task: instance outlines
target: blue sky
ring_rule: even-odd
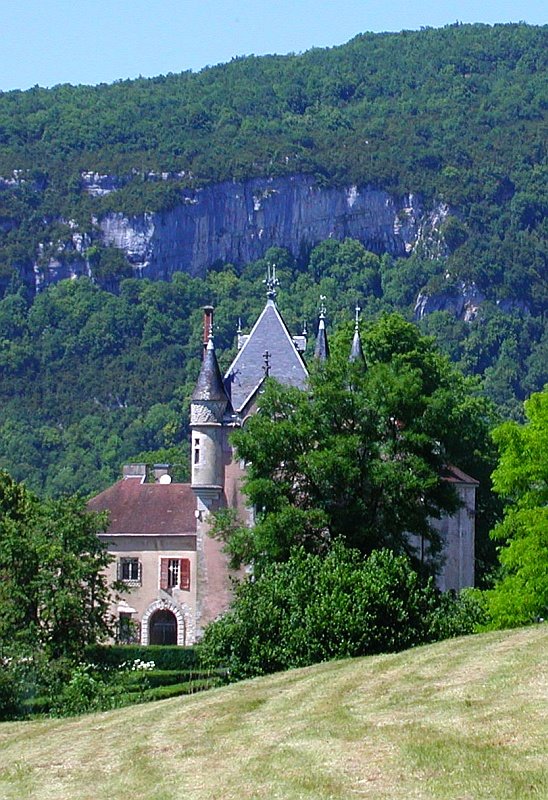
[[[458,21],[496,23],[522,20],[532,24],[546,24],[546,0],[524,0],[520,3],[503,0],[406,0],[331,0],[147,0],[0,0],[0,90],[24,89],[34,85],[51,86],[61,83],[94,84],[143,75],[147,77],[190,69],[196,71],[205,66],[227,61],[238,55],[296,52],[344,43],[357,34],[366,31],[396,31],[424,26],[440,27]]]

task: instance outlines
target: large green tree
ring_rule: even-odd
[[[333,354],[329,361],[313,368],[307,392],[268,381],[259,400],[259,411],[233,439],[240,457],[249,463],[244,489],[258,514],[254,528],[229,527],[223,517],[216,527],[224,535],[235,561],[254,562],[258,569],[262,563],[287,559],[293,547],[302,545],[309,552],[324,552],[339,538],[366,554],[383,547],[414,555],[407,533],[423,537],[433,555],[440,545],[431,520],[456,510],[458,502],[451,484],[443,478],[446,465],[455,464],[473,473],[484,471],[489,460],[488,430],[490,422],[489,405],[471,394],[471,385],[451,367],[429,338],[421,336],[416,327],[396,315],[389,315],[369,327],[362,338],[367,362],[348,362],[348,335],[333,342]]]
[[[529,623],[540,617],[545,618],[548,613],[548,387],[543,392],[534,394],[525,403],[526,422],[522,425],[514,422],[504,423],[494,431],[493,436],[500,450],[500,461],[493,475],[494,488],[505,500],[504,518],[494,529],[492,535],[501,544],[500,559],[503,571],[500,582],[489,594],[489,610],[494,627],[505,627]]]
[[[48,658],[73,657],[81,654],[85,646],[102,638],[109,632],[108,612],[109,590],[104,571],[111,559],[97,535],[107,527],[105,517],[86,512],[84,500],[68,497],[57,500],[40,500],[23,485],[16,483],[5,471],[0,473],[0,649],[7,651],[20,647],[43,651]]]

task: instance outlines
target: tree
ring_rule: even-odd
[[[455,511],[458,503],[452,486],[442,478],[445,465],[453,463],[467,469],[486,460],[489,421],[488,406],[481,400],[470,396],[470,386],[435,348],[431,339],[421,336],[415,326],[392,314],[372,325],[363,337],[367,363],[348,363],[348,336],[333,341],[332,359],[312,370],[308,393],[268,381],[259,400],[259,410],[233,438],[239,457],[248,462],[245,490],[258,515],[253,529],[231,529],[225,537],[234,561],[254,562],[256,569],[271,561],[286,560],[294,546],[302,546],[309,552],[325,552],[338,537],[366,555],[383,546],[414,556],[407,533],[425,537],[434,556],[440,544],[430,520]]]
[[[45,651],[48,658],[73,657],[81,654],[85,646],[105,637],[110,630],[107,618],[109,591],[104,571],[111,559],[97,535],[106,529],[105,517],[87,512],[83,499],[73,497],[41,501],[22,484],[18,484],[5,472],[0,472],[0,635],[0,647],[4,650],[19,646]]]
[[[526,423],[507,422],[495,429],[492,436],[500,449],[500,461],[493,475],[493,488],[505,499],[504,518],[493,530],[492,537],[501,544],[500,561],[503,569],[501,580],[488,595],[490,613],[493,627],[502,628],[529,623],[548,614],[548,386],[543,392],[534,394],[524,403]]]

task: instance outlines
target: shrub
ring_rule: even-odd
[[[328,556],[308,555],[301,549],[294,551],[287,562],[271,564],[259,577],[240,583],[230,612],[207,627],[201,648],[204,665],[227,667],[230,681],[336,658],[397,651],[446,636],[469,632],[476,610],[471,601],[442,600],[432,581],[422,582],[405,557],[395,555],[389,550],[374,551],[368,558],[336,542]],[[451,611],[445,627],[441,620]]]
[[[5,720],[14,716],[16,712],[17,708],[18,687],[16,678],[13,672],[6,664],[2,664],[0,671],[0,720]]]
[[[35,713],[64,717],[110,709],[136,703],[204,690],[222,682],[218,674],[196,669],[157,669],[150,652],[161,662],[165,650],[164,662],[176,661],[196,663],[196,655],[190,655],[190,649],[162,647],[155,648],[109,647],[89,648],[87,662],[76,663],[68,659],[46,660],[41,652],[16,654],[0,658],[0,720],[25,717]],[[93,652],[99,657],[94,664],[90,658]],[[178,658],[181,649],[184,655]]]
[[[36,698],[42,691],[46,672],[47,663],[42,652],[34,653],[26,648],[16,648],[5,652],[0,658],[0,721],[25,715],[33,705]]]
[[[78,664],[73,669],[67,680],[63,680],[60,674],[56,675],[50,686],[50,699],[49,710],[52,715],[62,717],[112,708],[116,705],[115,698],[116,693],[113,686],[106,682],[101,675],[88,664]]]
[[[440,595],[437,606],[431,614],[431,636],[434,641],[477,632],[487,621],[486,598],[485,593],[478,589],[464,589],[458,594],[451,592]]]

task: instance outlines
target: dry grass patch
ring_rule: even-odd
[[[545,661],[548,627],[537,627],[454,640],[393,655],[335,662],[242,683],[201,694],[67,720],[0,724],[0,797],[4,800],[127,800],[174,800],[183,797],[199,800],[347,800],[354,798],[439,798],[443,800],[518,800],[548,797],[546,743],[548,733]]]

